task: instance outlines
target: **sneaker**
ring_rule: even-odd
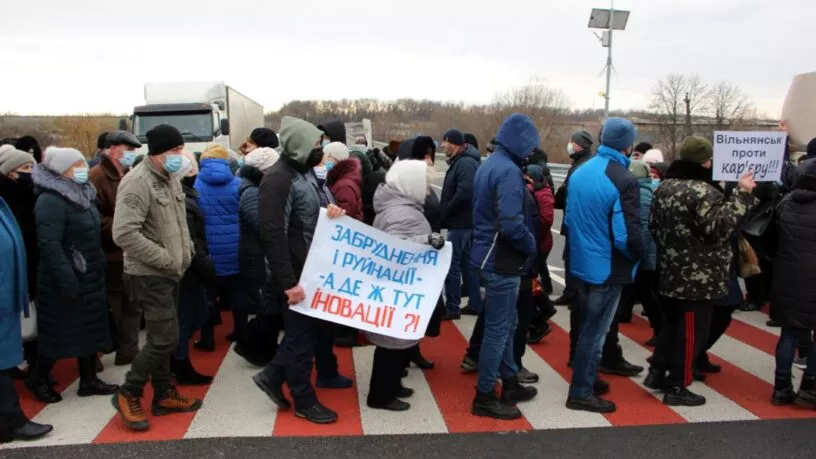
[[[474,416],[487,417],[502,420],[513,420],[521,418],[522,414],[518,408],[514,406],[506,404],[499,400],[495,392],[485,393],[481,393],[477,392],[473,402],[471,412]]]
[[[339,374],[333,378],[329,379],[318,379],[316,385],[317,388],[334,389],[347,389],[353,387],[353,382],[351,379]]]
[[[113,396],[111,400],[114,407],[119,414],[126,427],[132,430],[139,431],[143,431],[149,429],[149,424],[146,413],[143,408],[141,402],[141,397],[129,393],[120,389],[118,393]]]
[[[395,412],[400,412],[409,410],[411,405],[408,403],[398,399],[395,399],[390,402],[385,404],[380,405],[368,404],[369,407],[373,409],[377,409]]]
[[[291,403],[286,398],[283,393],[282,388],[283,381],[279,378],[270,378],[263,372],[253,375],[252,379],[256,386],[260,389],[277,405],[279,409],[287,410],[291,407]]]
[[[566,408],[577,411],[584,411],[596,413],[611,413],[616,411],[616,406],[614,402],[600,398],[594,395],[581,399],[569,397],[566,403]]]
[[[521,385],[518,376],[503,381],[502,388],[502,392],[501,401],[513,405],[517,403],[529,401],[533,399],[537,394],[537,390],[535,387],[525,386]]]
[[[478,371],[478,362],[466,355],[460,365],[460,368],[466,373],[472,373]]]
[[[663,402],[665,405],[672,406],[685,406],[692,407],[701,406],[706,403],[706,398],[702,396],[693,393],[686,388],[676,386],[674,387],[666,388],[664,395]]]
[[[78,390],[78,396],[82,397],[108,395],[116,394],[119,389],[119,386],[114,384],[108,384],[97,378],[94,381],[84,384],[80,381],[80,386]]]
[[[176,388],[171,386],[168,390],[158,396],[154,395],[154,399],[152,405],[152,415],[159,416],[178,413],[197,411],[202,405],[202,400],[198,399],[189,399],[181,395]]]
[[[517,375],[518,381],[524,384],[533,384],[539,382],[539,376],[523,367],[519,371]]]
[[[319,401],[313,406],[304,410],[296,409],[294,415],[316,424],[327,424],[336,422],[338,418],[337,413],[324,406]]]
[[[619,360],[621,361],[607,364],[601,363],[598,368],[599,372],[606,374],[616,375],[626,377],[631,377],[639,375],[644,369],[643,367],[631,364],[624,359]]]
[[[793,363],[793,365],[797,368],[801,370],[805,370],[807,367],[807,358],[805,357],[799,357],[801,358],[796,358]]]

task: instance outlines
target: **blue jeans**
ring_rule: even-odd
[[[605,339],[616,313],[623,289],[621,285],[599,286],[588,285],[582,282],[578,285],[580,301],[584,303],[581,309],[584,314],[576,346],[573,364],[573,375],[569,393],[570,398],[584,399],[593,395],[593,388],[597,375],[597,369]]]
[[[459,313],[461,305],[461,292],[464,276],[466,279],[464,284],[468,291],[470,308],[480,312],[482,305],[479,286],[478,270],[470,267],[469,261],[472,244],[472,229],[450,229],[447,236],[452,245],[452,256],[451,265],[445,281],[446,310],[450,313]]]
[[[484,332],[479,356],[477,390],[481,393],[489,393],[495,390],[497,375],[506,380],[518,374],[518,368],[514,360],[513,348],[515,331],[518,319],[516,305],[520,283],[520,277],[483,272],[481,277],[482,283],[486,290],[486,296],[484,302]]]
[[[792,375],[792,367],[795,354],[798,346],[803,343],[808,343],[807,352],[807,367],[805,374],[811,376],[816,376],[816,345],[812,338],[812,331],[807,329],[797,328],[782,325],[779,341],[776,348],[776,366],[775,375],[777,380],[790,380]]]

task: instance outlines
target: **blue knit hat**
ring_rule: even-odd
[[[626,150],[633,146],[637,137],[637,131],[634,125],[629,121],[623,118],[612,117],[606,120],[602,129],[602,133],[601,144],[608,147],[621,152]]]

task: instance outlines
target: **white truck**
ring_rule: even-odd
[[[208,145],[216,143],[237,152],[241,144],[246,140],[253,129],[264,126],[264,113],[262,105],[245,96],[223,82],[177,82],[175,83],[146,83],[144,89],[146,105],[135,107],[131,121],[132,133],[137,136],[144,145],[138,153],[147,153],[146,133],[157,125],[166,124],[176,127],[184,136],[188,150],[199,154]]]

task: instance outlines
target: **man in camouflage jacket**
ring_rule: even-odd
[[[650,371],[645,382],[647,387],[665,390],[664,403],[668,405],[699,406],[705,404],[705,398],[687,390],[693,379],[693,363],[705,344],[711,320],[713,306],[729,293],[729,270],[733,256],[729,238],[739,222],[756,202],[751,193],[756,185],[751,174],[744,176],[733,194],[727,197],[712,180],[713,147],[708,140],[690,136],[683,143],[679,152],[679,159],[673,162],[667,173],[667,177],[655,191],[649,225],[658,247],[659,290],[665,304],[666,324],[660,336]]]

